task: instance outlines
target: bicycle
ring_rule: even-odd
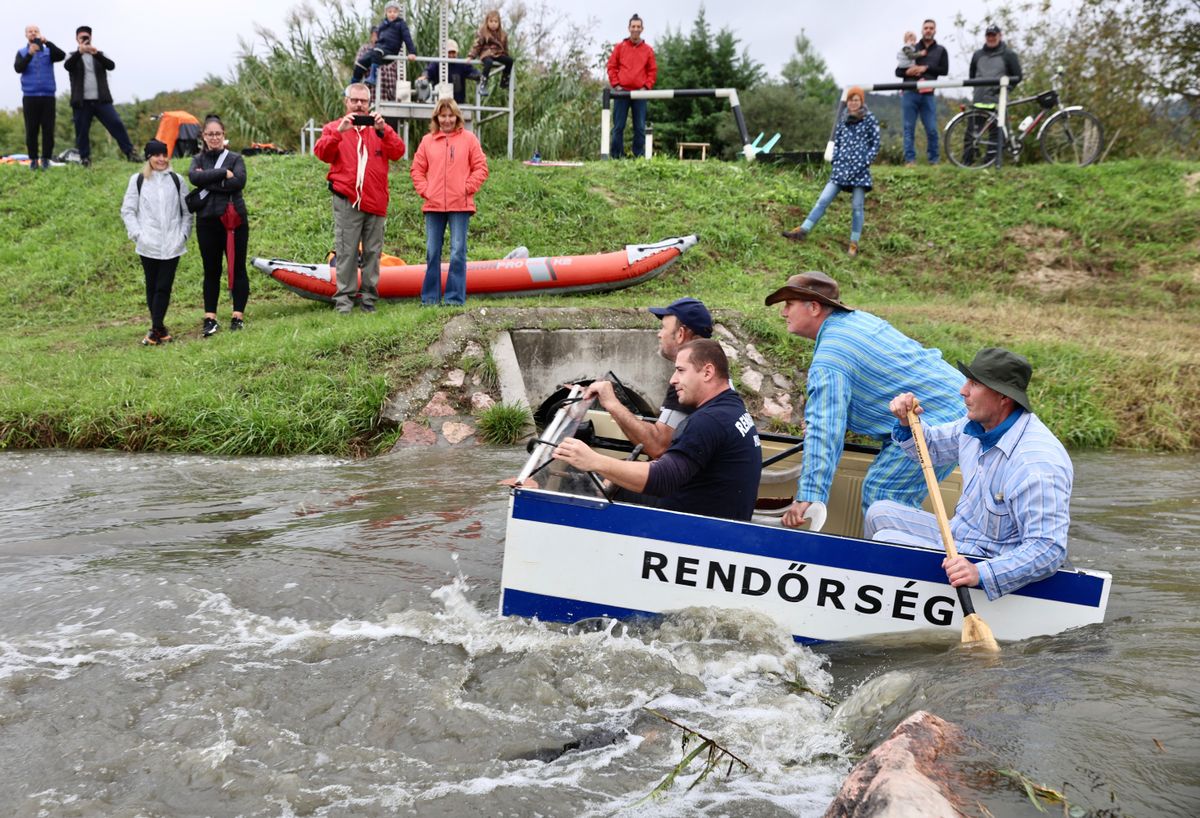
[[[1035,95],[1014,100],[1008,104],[1008,109],[1035,101],[1041,106],[1036,115],[1026,116],[1013,132],[1008,122],[1000,123],[994,104],[982,104],[966,107],[949,121],[944,130],[945,153],[950,162],[959,167],[981,169],[996,164],[1005,149],[1013,161],[1019,161],[1026,139],[1037,128],[1036,139],[1046,162],[1071,162],[1085,167],[1100,158],[1104,143],[1103,126],[1098,118],[1080,106],[1062,106],[1057,87],[1064,71],[1060,67],[1053,76],[1051,89]]]

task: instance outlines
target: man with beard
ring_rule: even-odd
[[[674,386],[669,383],[657,421],[648,421],[632,413],[616,396],[612,381],[598,380],[589,385],[582,394],[582,399],[596,399],[602,408],[608,412],[633,446],[641,445],[646,456],[652,459],[660,457],[669,447],[676,432],[686,420],[692,409],[680,403]],[[648,311],[661,319],[661,326],[658,334],[660,355],[668,361],[674,361],[680,347],[697,338],[710,338],[713,331],[712,316],[704,304],[695,298],[685,297],[677,300],[665,307],[651,307]]]

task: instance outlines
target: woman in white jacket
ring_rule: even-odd
[[[141,342],[145,346],[156,346],[173,340],[164,322],[179,260],[185,251],[191,228],[191,220],[185,201],[186,189],[179,175],[171,171],[166,144],[157,140],[150,140],[145,147],[146,166],[130,178],[120,211],[128,234],[141,260],[145,275],[146,301],[151,317],[151,328]]]

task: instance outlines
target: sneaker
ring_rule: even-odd
[[[795,241],[804,241],[807,237],[809,231],[801,226],[794,229],[794,230],[781,232],[781,235],[786,238]]]
[[[173,338],[169,333],[169,331],[164,327],[163,329],[156,331],[157,340],[160,345],[172,342]]]
[[[90,158],[86,157],[82,157],[79,162],[82,167],[91,167],[91,162]]]
[[[372,303],[360,303],[360,308],[362,312],[367,313],[372,313],[376,312],[376,306]]]
[[[858,253],[858,242],[851,241],[848,248],[847,252],[849,257],[853,258],[857,257]]]
[[[244,327],[244,321],[242,318],[232,317],[230,324],[230,331],[241,331]]]
[[[210,337],[216,333],[219,329],[219,324],[216,319],[207,317],[203,319],[202,335],[206,338]]]
[[[915,161],[906,161],[903,165],[907,168],[914,168],[916,165]]]
[[[480,82],[478,89],[478,94],[481,99],[483,99],[487,97],[489,93],[489,89],[486,82]]]

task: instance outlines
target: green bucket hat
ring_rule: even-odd
[[[958,369],[968,378],[982,384],[995,391],[1010,398],[1027,411],[1032,412],[1026,389],[1031,377],[1032,369],[1028,360],[1022,356],[1002,348],[984,348],[978,352],[969,367],[960,361],[957,364]]]

